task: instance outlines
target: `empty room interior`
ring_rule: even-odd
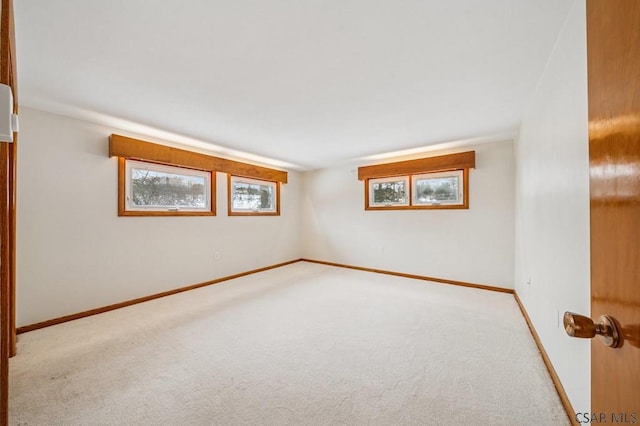
[[[637,276],[639,85],[623,100],[637,109],[624,112],[627,142],[624,190],[602,177],[611,170],[595,160],[605,130],[593,124],[595,90],[609,90],[598,99],[617,99],[618,86],[593,82],[610,61],[593,59],[615,49],[595,47],[610,19],[593,25],[605,3],[625,4],[622,16],[639,16],[637,3],[592,0],[318,1],[173,1],[92,1],[2,0],[2,82],[13,99],[2,149],[2,400],[2,421],[17,425],[156,424],[488,425],[567,424],[640,419],[638,279],[620,315],[592,303],[618,297],[595,289],[603,249],[595,219],[632,227],[603,234],[636,236],[635,246],[617,263]],[[595,362],[600,353],[635,357],[636,363],[606,385],[597,385]],[[635,51],[635,81],[638,75],[638,29],[618,51]],[[597,210],[601,204],[627,209],[610,221]],[[608,191],[625,200],[607,203]]]

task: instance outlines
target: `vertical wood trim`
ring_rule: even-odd
[[[17,170],[17,164],[18,134],[14,131],[13,136],[14,141],[9,148],[9,221],[10,225],[9,234],[9,246],[10,250],[9,269],[9,338],[9,357],[16,355],[16,343],[17,339],[16,332],[15,302],[16,298],[16,218]],[[18,110],[17,64],[15,54],[15,30],[13,6],[13,2],[9,0],[8,5],[9,12],[8,27],[9,34],[8,38],[9,46],[8,52],[9,58],[9,70],[8,81],[12,89],[14,101],[13,112],[17,114]]]
[[[369,202],[369,179],[364,179],[364,185],[365,191],[364,189],[365,203],[365,210],[369,210],[370,209]]]
[[[281,182],[276,182],[276,199],[277,197],[276,204],[276,215],[279,216],[281,215]]]
[[[125,188],[126,170],[125,163],[126,159],[122,157],[118,157],[118,216],[122,216],[125,212],[125,203],[126,193]]]
[[[0,332],[1,336],[0,353],[0,424],[8,424],[8,361],[10,353],[11,334],[10,329],[10,313],[11,309],[10,296],[10,273],[9,269],[10,257],[10,249],[9,245],[10,239],[10,229],[8,208],[9,202],[9,183],[8,179],[9,167],[9,153],[8,144],[4,143],[0,143],[0,255]]]
[[[13,136],[14,141],[9,148],[9,171],[8,169],[9,195],[9,272],[8,283],[9,289],[8,293],[9,297],[8,325],[9,331],[9,357],[15,356],[17,351],[16,320],[16,302],[15,304],[16,296],[16,203],[17,181],[17,150],[18,136],[15,132]]]
[[[210,171],[210,211],[211,215],[216,216],[217,214],[217,171]]]
[[[14,133],[14,143],[0,143],[0,338],[0,424],[8,424],[8,357],[15,353],[15,244],[15,199],[17,134]],[[0,18],[0,83],[11,86],[14,97],[14,112],[17,112],[17,94],[15,52],[15,44],[12,0],[2,0]]]
[[[227,173],[226,175],[227,187],[227,216],[231,216],[232,214],[232,204],[231,183],[231,175]]]
[[[464,190],[463,197],[463,201],[465,208],[469,209],[469,196],[470,192],[469,183],[470,179],[469,178],[469,169],[464,168],[466,169],[463,169],[463,184]]]

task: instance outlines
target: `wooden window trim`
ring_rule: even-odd
[[[363,180],[371,178],[378,178],[407,175],[446,171],[475,168],[475,150],[465,152],[405,161],[360,167],[358,169],[358,179]]]
[[[433,179],[439,177],[434,175],[446,175],[453,176],[457,175],[461,181],[462,187],[462,199],[455,204],[445,203],[438,204],[428,203],[420,203],[415,200],[417,194],[413,194],[413,186],[412,188],[410,204],[415,206],[434,207],[446,207],[450,208],[455,207],[464,208],[465,204],[468,205],[468,198],[466,198],[468,181],[468,169],[460,169],[456,170],[441,172],[430,172],[410,175],[411,185],[420,178],[418,177],[433,175],[427,178]]]
[[[365,210],[371,211],[400,210],[436,210],[469,209],[469,168],[475,168],[475,151],[464,152],[424,158],[404,161],[366,166],[358,168],[358,179],[364,181],[365,187]],[[463,177],[463,203],[455,205],[413,205],[413,175],[435,173],[448,171],[462,171]],[[382,178],[407,176],[409,180],[409,206],[402,206],[375,207],[369,205],[369,180]]]
[[[375,178],[368,178],[364,179],[365,187],[365,211],[372,211],[405,210],[436,210],[469,209],[469,169],[465,168],[463,169],[445,170],[448,171],[462,171],[464,192],[463,190],[463,203],[454,205],[413,205],[413,182],[412,175],[434,173],[433,171],[427,172],[416,173],[405,175],[397,175],[400,176],[408,176],[409,180],[409,192],[408,196],[410,205],[406,206],[397,206],[375,207],[369,205],[369,180]]]
[[[401,176],[394,176],[389,179],[405,180],[406,182],[407,200],[405,205],[398,204],[386,206],[374,206],[370,204],[371,201],[370,196],[371,194],[369,190],[370,184],[370,180],[374,178],[366,179],[365,183],[366,183],[365,193],[366,199],[365,205],[365,209],[369,210],[388,209],[388,210],[403,209],[411,206],[411,175],[403,175]],[[376,179],[387,179],[385,178],[375,178]]]
[[[126,210],[126,162],[127,158],[119,157],[118,160],[118,216],[138,216],[136,217],[147,216],[157,217],[166,216],[216,216],[216,173],[212,171],[178,166],[172,164],[170,166],[196,170],[201,170],[210,174],[210,210],[202,211],[152,211]],[[155,162],[148,161],[144,161],[150,164]],[[145,160],[135,160],[138,161],[143,161]],[[165,164],[161,163],[155,163],[156,164]]]
[[[115,134],[109,136],[109,156],[133,159],[206,171],[227,173],[250,178],[280,182],[286,184],[288,180],[288,172],[249,164],[167,146],[144,141]]]
[[[280,216],[281,209],[280,208],[281,203],[280,198],[280,190],[281,182],[275,181],[274,180],[260,179],[255,178],[246,176],[242,176],[227,174],[227,206],[228,216]],[[253,212],[234,212],[232,209],[232,188],[231,183],[232,177],[243,178],[247,178],[255,180],[259,180],[271,183],[275,183],[276,191],[276,211],[272,212],[259,212],[261,211]]]

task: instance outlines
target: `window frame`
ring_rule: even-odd
[[[393,176],[395,177],[374,178],[368,179],[367,183],[368,193],[368,205],[373,208],[394,207],[406,207],[411,205],[411,185],[409,176]],[[399,181],[404,181],[406,190],[405,197],[406,201],[402,203],[377,203],[373,200],[374,196],[374,192],[371,187],[376,183],[382,183],[397,182]]]
[[[424,209],[469,209],[469,169],[476,169],[476,158],[475,151],[468,151],[394,162],[376,164],[358,167],[358,180],[364,181],[365,189],[365,210],[401,210]],[[425,175],[436,173],[458,171],[462,171],[462,179],[463,203],[455,205],[449,204],[431,204],[415,205],[411,202],[409,206],[374,207],[369,205],[369,188],[370,180],[380,178],[404,176],[409,177],[411,184],[413,175]],[[413,188],[410,188],[411,199],[413,202]]]
[[[365,210],[432,210],[455,209],[469,209],[469,168],[460,168],[458,169],[443,170],[415,173],[410,173],[382,178],[375,177],[365,178]],[[454,204],[449,203],[431,204],[416,204],[414,191],[416,177],[435,175],[434,177],[449,175],[454,174],[462,174],[459,183],[461,187],[457,190],[461,191],[460,203]],[[371,183],[385,179],[394,180],[399,180],[399,178],[409,179],[409,201],[408,205],[375,206],[370,203]]]
[[[280,202],[281,198],[280,193],[280,187],[281,183],[279,181],[253,178],[236,175],[227,174],[227,198],[228,216],[280,216]],[[275,188],[274,193],[274,210],[251,210],[247,209],[235,210],[233,208],[233,182],[239,180],[246,183],[263,185],[267,184]]]
[[[453,170],[440,172],[433,172],[410,175],[411,183],[411,205],[416,206],[446,206],[448,207],[464,205],[464,194],[466,190],[464,183],[464,169],[457,170]],[[456,202],[446,202],[448,201],[439,202],[423,203],[417,202],[417,181],[421,179],[435,179],[447,177],[451,177],[452,176],[458,177],[458,192]]]
[[[159,216],[216,216],[216,177],[215,172],[163,163],[130,158],[118,157],[118,216],[146,216],[150,217]],[[155,208],[130,208],[127,201],[127,197],[130,191],[130,177],[128,171],[130,166],[135,163],[144,164],[150,169],[158,171],[179,174],[182,170],[186,176],[202,175],[206,177],[210,188],[206,192],[208,196],[208,206],[204,209],[191,209]]]

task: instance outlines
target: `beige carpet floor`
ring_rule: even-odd
[[[173,296],[20,335],[17,356],[10,361],[10,421],[12,425],[568,425],[568,420],[526,325],[511,295],[299,262],[295,264]]]

